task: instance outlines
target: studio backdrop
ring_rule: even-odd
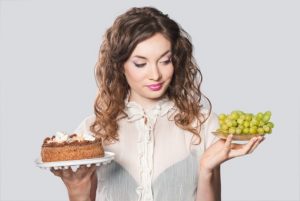
[[[118,15],[135,6],[153,6],[161,10],[179,23],[190,34],[195,50],[194,54],[203,75],[202,90],[210,98],[215,114],[226,113],[237,109],[253,113],[270,110],[275,127],[273,131],[253,154],[224,163],[221,168],[222,180],[222,196],[224,201],[299,201],[299,174],[300,94],[299,85],[300,53],[299,26],[300,22],[299,1],[262,0],[194,1],[93,1],[21,0],[0,0],[0,65],[1,69],[0,108],[1,115],[0,128],[0,201],[59,201],[68,199],[67,192],[61,180],[49,171],[39,169],[34,162],[39,156],[42,142],[44,138],[58,131],[72,132],[85,117],[93,113],[93,105],[97,90],[94,74],[94,68],[103,34]]]

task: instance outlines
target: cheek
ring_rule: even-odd
[[[174,68],[173,65],[171,65],[167,68],[164,68],[163,73],[164,77],[167,78],[171,78],[172,77],[174,72]]]
[[[137,68],[132,66],[126,66],[125,69],[125,75],[127,79],[128,82],[131,83],[139,82],[143,80],[144,80],[145,74],[143,71],[143,70]]]

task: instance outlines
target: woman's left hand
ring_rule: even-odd
[[[252,153],[257,147],[264,139],[265,138],[260,136],[258,137],[253,137],[248,143],[244,144],[240,144],[232,143],[232,135],[229,135],[226,140],[221,139],[216,142],[207,149],[205,151],[202,156],[200,163],[200,168],[205,171],[210,172],[224,162],[230,159]]]

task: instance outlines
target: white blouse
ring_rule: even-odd
[[[217,115],[212,113],[203,126],[200,134],[202,139],[200,144],[196,145],[192,144],[192,138],[193,134],[176,126],[173,118],[177,111],[173,102],[167,99],[163,99],[157,103],[155,107],[146,111],[138,104],[134,102],[125,102],[126,107],[125,110],[129,117],[119,120],[119,131],[118,129],[119,140],[115,143],[104,147],[105,151],[115,152],[115,158],[112,163],[98,167],[97,171],[98,183],[96,199],[98,201],[194,201],[196,195],[198,179],[198,165],[201,155],[205,149],[219,138],[210,133],[218,128],[218,122]],[[96,117],[92,115],[85,119],[74,132],[90,132],[89,127]]]

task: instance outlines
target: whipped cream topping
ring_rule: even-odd
[[[55,142],[58,143],[62,143],[66,142],[68,143],[76,141],[94,141],[96,139],[92,134],[86,133],[76,133],[69,135],[63,132],[57,131],[59,132],[56,132],[55,136],[54,136],[48,140],[47,141],[46,143],[51,143]]]
[[[53,139],[54,142],[61,143],[67,141],[69,137],[68,135],[62,132],[56,132],[56,134],[54,138]]]
[[[78,134],[70,139],[73,139],[71,140],[84,141],[94,141],[95,139],[95,137],[90,134],[84,133],[83,134],[81,133],[79,134]]]

